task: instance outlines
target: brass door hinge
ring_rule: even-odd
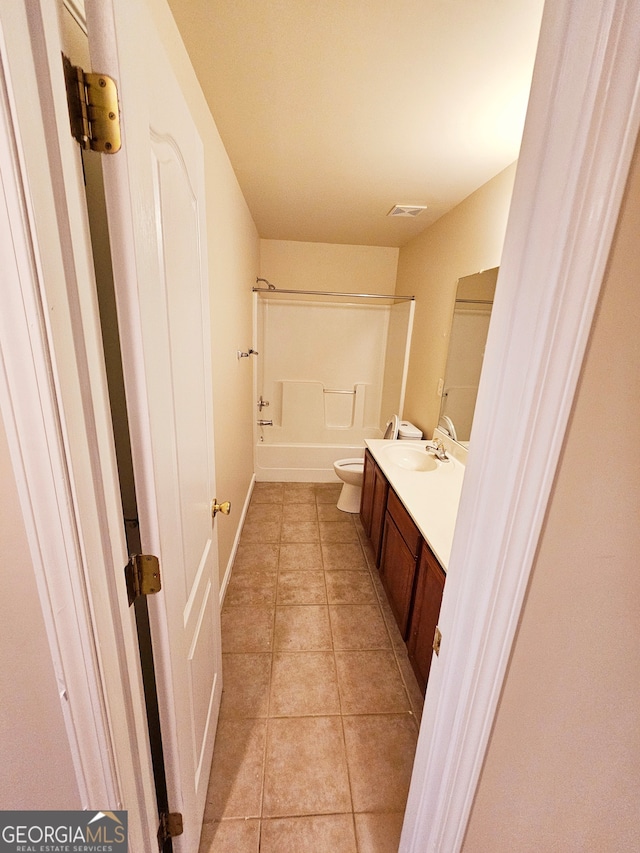
[[[63,53],[63,60],[72,135],[84,149],[89,149],[108,154],[116,153],[121,148],[121,139],[117,89],[114,79],[103,74],[85,72],[81,67],[73,65]]]
[[[161,590],[161,579],[158,558],[152,555],[132,555],[125,569],[125,575],[129,602],[130,606],[139,596],[155,594]]]
[[[183,818],[181,813],[162,813],[160,816],[160,825],[158,831],[158,840],[159,848],[162,852],[165,843],[168,839],[183,834]]]

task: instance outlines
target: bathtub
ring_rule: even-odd
[[[364,457],[364,439],[383,437],[385,415],[402,411],[414,301],[394,305],[291,299],[270,301],[267,292],[254,295],[254,350],[261,355],[254,362],[254,399],[261,401],[254,424],[254,469],[257,482],[340,482],[332,469],[337,459]],[[346,359],[344,342],[351,342]]]
[[[255,448],[255,466],[256,482],[340,482],[333,469],[334,461],[345,458],[360,458],[364,456],[364,445],[336,444],[276,444],[258,443]]]

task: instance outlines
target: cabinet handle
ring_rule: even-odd
[[[438,626],[436,626],[434,635],[433,646],[433,650],[438,657],[439,655],[442,638],[442,635],[440,631]]]

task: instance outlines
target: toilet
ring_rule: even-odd
[[[364,468],[364,458],[347,458],[335,461],[333,465],[335,473],[343,482],[343,486],[337,504],[338,509],[348,513],[358,513],[360,509],[361,494],[362,488]]]
[[[364,458],[347,458],[338,460],[333,463],[334,470],[339,479],[344,483],[337,504],[339,510],[349,513],[358,513],[360,509],[362,487],[364,472]],[[383,439],[418,440],[422,439],[422,431],[407,421],[400,421],[397,415],[394,415],[386,427]]]

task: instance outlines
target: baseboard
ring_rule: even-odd
[[[232,548],[220,588],[220,609],[222,609],[225,597],[237,551],[245,520],[256,480],[255,473],[251,480],[243,507],[241,516]]]

